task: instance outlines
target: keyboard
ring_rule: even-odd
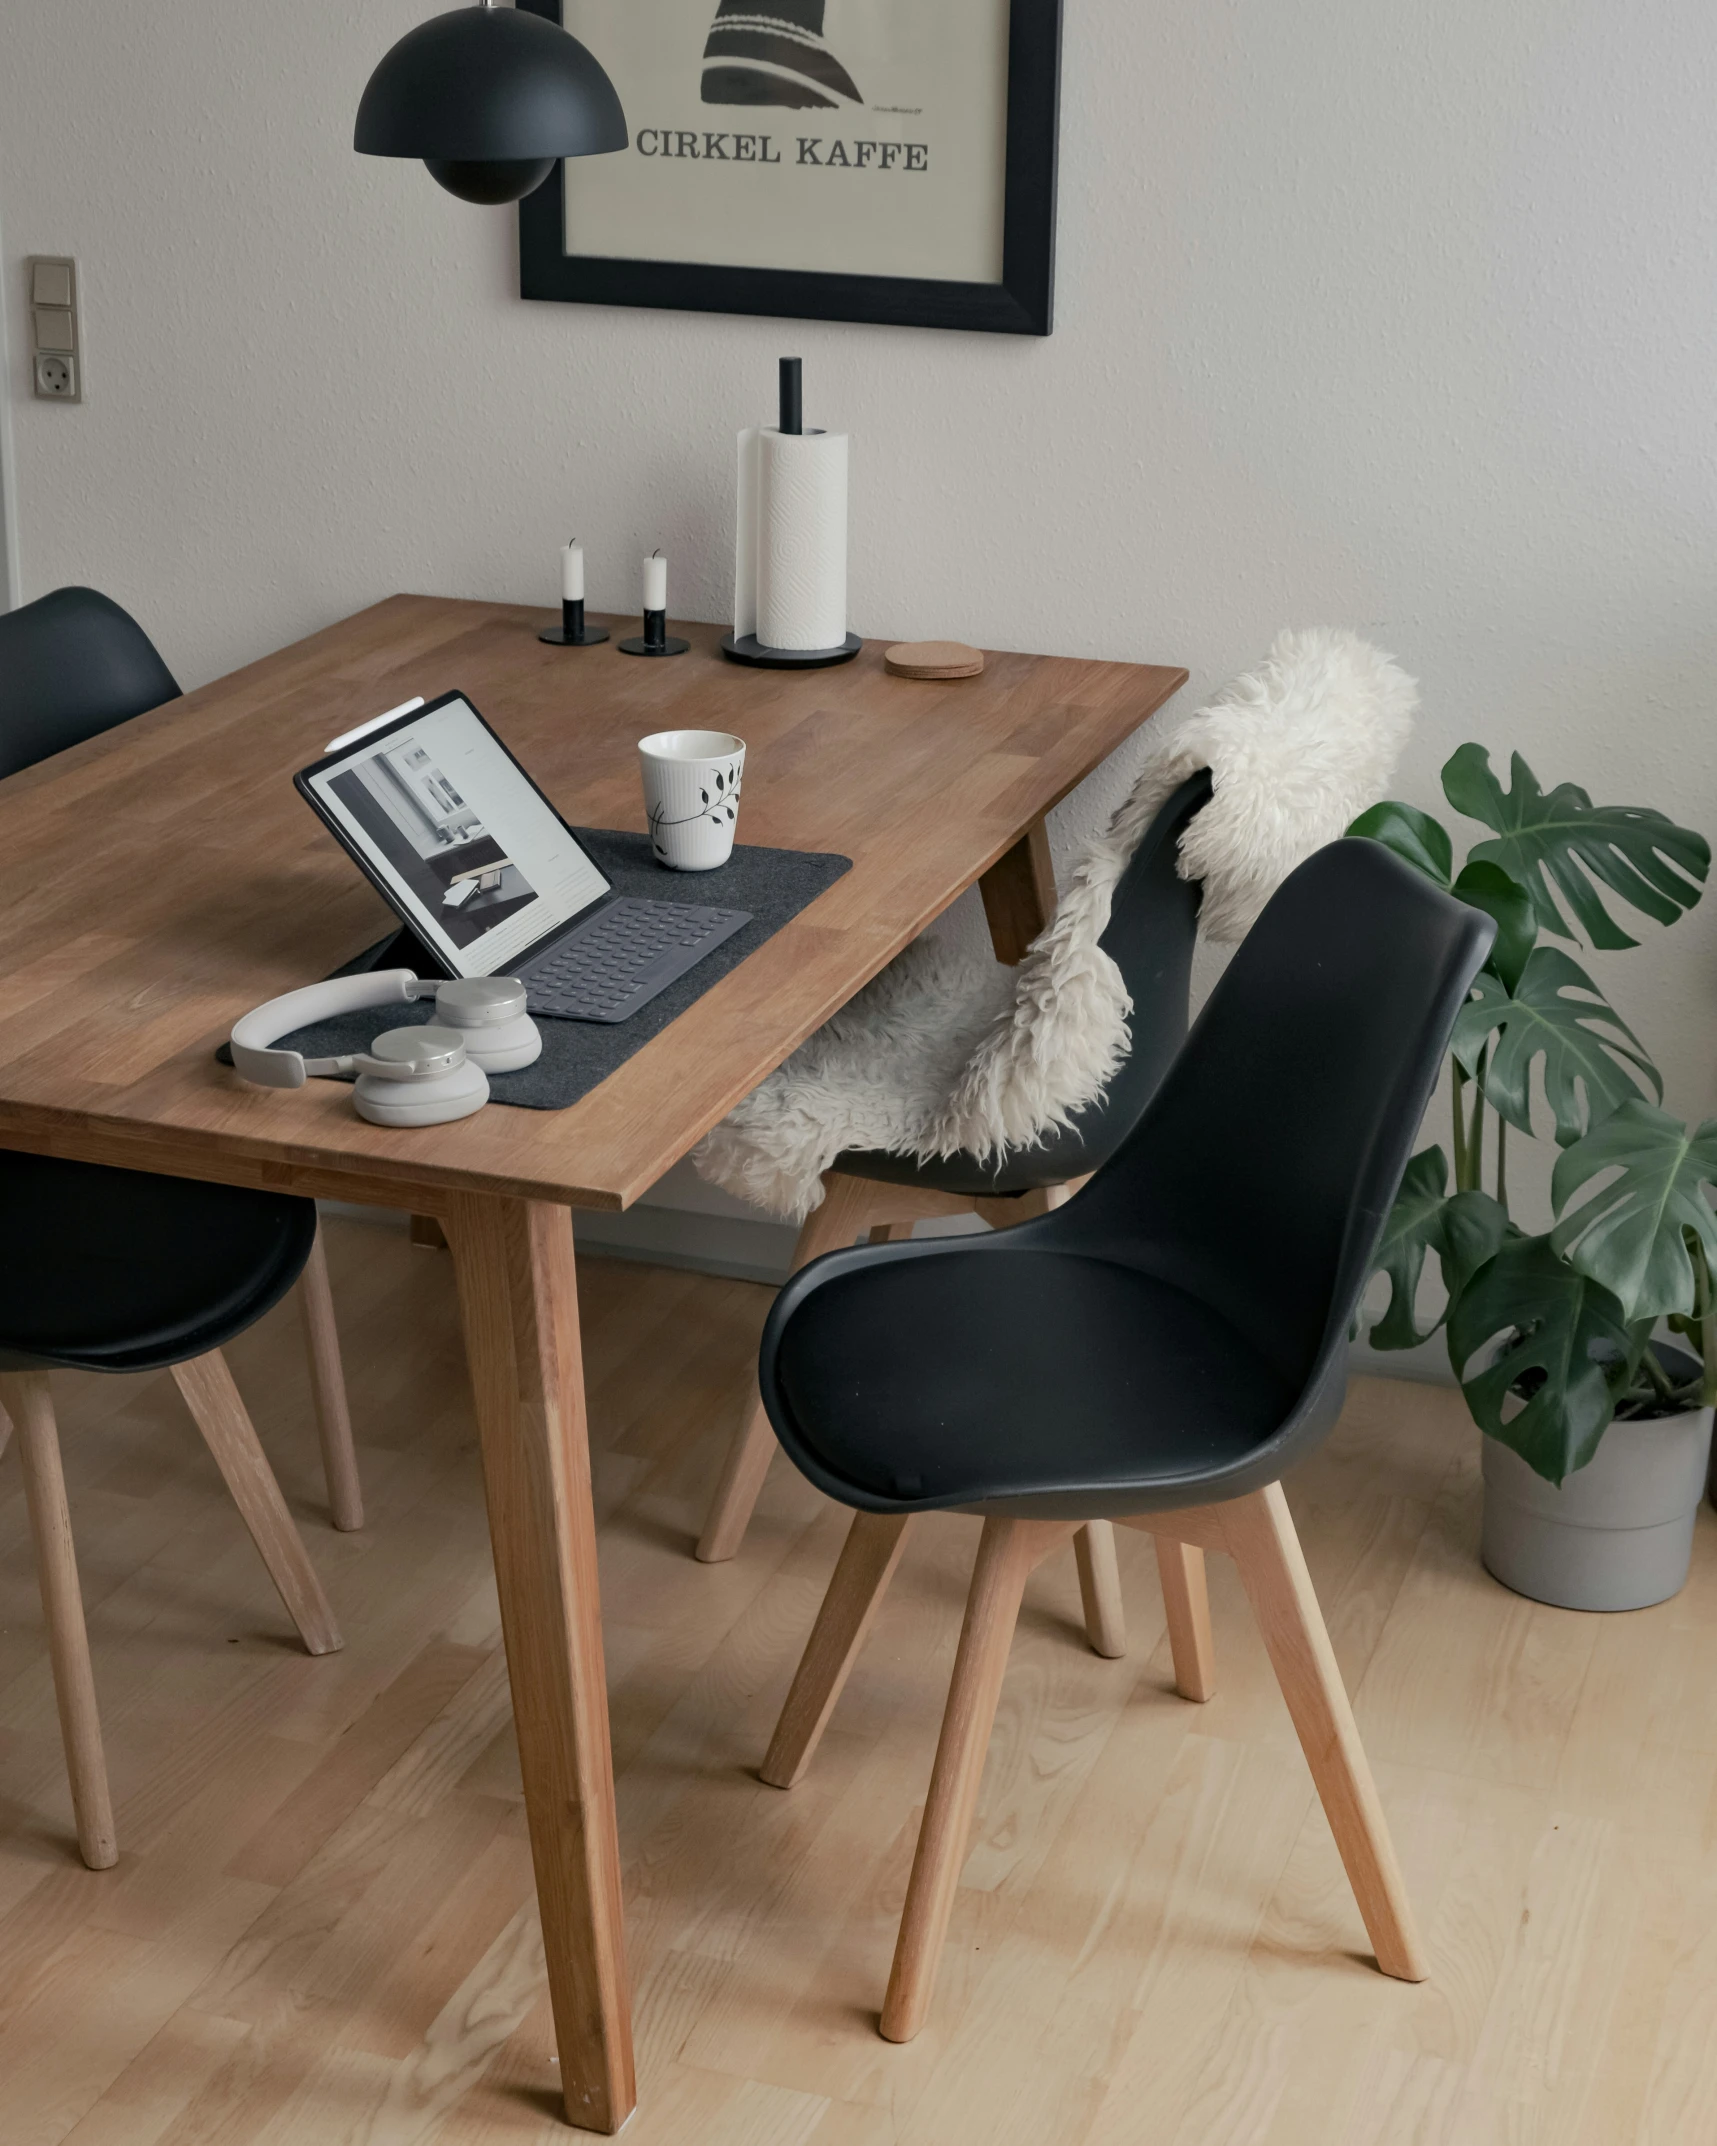
[[[752,919],[749,912],[622,897],[570,932],[521,974],[531,1014],[612,1024],[625,1020]]]

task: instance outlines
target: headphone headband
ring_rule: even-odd
[[[308,1076],[347,1073],[353,1069],[352,1057],[306,1060],[299,1052],[270,1048],[279,1037],[321,1020],[352,1011],[404,1003],[435,994],[435,983],[423,984],[410,969],[395,969],[333,979],[294,990],[248,1012],[234,1025],[230,1039],[235,1070],[248,1081],[265,1086],[289,1089],[304,1086]]]

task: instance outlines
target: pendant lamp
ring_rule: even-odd
[[[619,151],[629,144],[625,117],[611,79],[587,49],[558,25],[535,13],[485,1],[434,17],[410,32],[383,57],[365,88],[357,116],[354,147],[361,154],[421,159],[437,182],[460,199],[487,205],[518,200],[539,186],[562,158]]]

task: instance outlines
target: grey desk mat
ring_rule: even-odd
[[[576,827],[577,839],[612,884],[613,896],[748,909],[752,920],[626,1021],[611,1025],[542,1018],[543,1053],[530,1068],[489,1076],[494,1100],[540,1111],[566,1108],[583,1098],[852,867],[846,856],[736,845],[728,865],[711,872],[677,873],[655,863],[645,834]],[[309,1056],[331,1056],[365,1049],[382,1027],[422,1024],[434,1019],[433,1001],[339,1016],[280,1038],[283,1045]],[[407,965],[427,974],[419,953],[396,934],[339,972]]]

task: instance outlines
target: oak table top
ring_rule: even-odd
[[[888,676],[879,642],[842,669],[798,674],[735,669],[718,655],[718,628],[688,626],[692,652],[670,660],[629,660],[611,642],[574,652],[537,642],[545,612],[402,595],[0,784],[0,1147],[408,1208],[442,1219],[457,1275],[565,2107],[572,2122],[610,2133],[627,2121],[636,2088],[570,1206],[624,1208],[969,884],[979,880],[997,954],[1015,961],[1054,906],[1042,816],[1184,682],[1180,671],[997,654],[980,678],[932,685]],[[402,700],[464,690],[571,822],[636,827],[642,818],[635,740],[666,727],[726,727],[749,742],[740,835],[749,842],[846,853],[854,868],[587,1096],[559,1114],[493,1106],[459,1123],[406,1132],[359,1121],[340,1082],[281,1092],[246,1086],[211,1055],[238,1014],[331,970],[383,934],[390,916],[291,786],[331,738]]]
[[[719,627],[676,626],[693,641],[688,656],[652,661],[623,657],[611,642],[575,652],[538,643],[543,611],[401,594],[0,785],[0,1144],[436,1211],[458,1189],[615,1210],[631,1204],[773,1067],[1008,850],[1185,681],[1182,670],[1000,653],[976,679],[930,684],[889,676],[879,640],[844,668],[800,673],[740,669],[719,657]],[[469,696],[570,822],[621,827],[642,825],[635,740],[664,727],[726,727],[749,742],[741,841],[850,855],[854,869],[583,1100],[558,1114],[495,1108],[430,1133],[379,1128],[356,1119],[345,1085],[319,1081],[296,1093],[255,1089],[212,1062],[212,1050],[247,1007],[328,973],[390,927],[384,907],[296,794],[290,778],[336,735],[405,698],[455,689]]]

